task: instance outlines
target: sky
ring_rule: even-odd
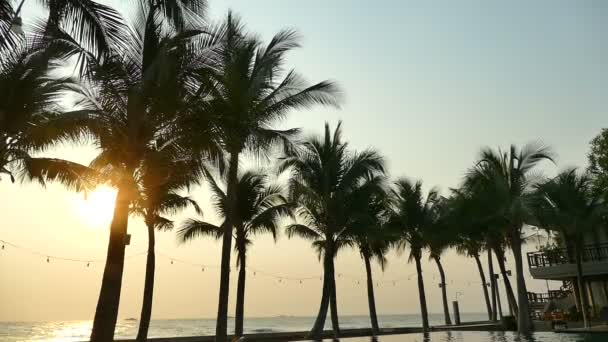
[[[341,109],[320,108],[292,113],[280,127],[301,127],[306,134],[319,134],[326,120],[333,126],[342,119],[345,138],[353,149],[375,148],[387,158],[391,176],[422,179],[426,187],[437,186],[445,191],[457,185],[482,146],[503,146],[539,140],[555,149],[558,166],[545,165],[544,171],[548,176],[567,166],[585,167],[589,141],[608,123],[606,95],[608,88],[608,2],[545,0],[533,1],[378,1],[346,0],[274,1],[216,0],[209,3],[209,19],[220,20],[230,8],[240,15],[249,28],[267,41],[281,28],[295,28],[302,36],[302,48],[289,55],[288,63],[312,82],[330,79],[339,83],[345,94],[345,102]],[[104,263],[85,261],[105,258],[112,190],[105,190],[88,200],[57,185],[13,184],[5,177],[0,182],[2,219],[0,238],[24,248],[19,249],[6,245],[0,253],[0,321],[65,320],[93,319]],[[301,283],[260,275],[247,278],[246,316],[315,315],[318,309],[321,289],[321,265],[308,242],[281,236],[275,244],[269,236],[256,239],[250,253],[249,265],[265,272],[286,277],[314,277]],[[153,318],[182,318],[215,317],[219,278],[219,243],[204,239],[183,245],[178,243],[174,233],[158,233],[158,252]],[[419,309],[414,264],[408,264],[406,256],[391,253],[385,273],[374,265],[374,274],[379,284],[376,295],[378,314],[417,313]],[[128,247],[119,317],[139,317],[145,267],[146,231],[140,219],[132,218],[128,227],[133,241]],[[364,265],[356,251],[346,251],[336,261],[338,301],[340,314],[366,314],[368,309],[364,278]],[[475,262],[449,251],[444,257],[450,301],[457,295],[463,312],[483,312],[484,308]],[[438,273],[433,263],[423,263],[429,311],[441,312]],[[46,154],[86,163],[95,155],[91,147],[61,146]],[[217,222],[205,187],[193,189],[192,196],[203,205],[206,219]],[[526,269],[529,291],[546,291],[545,281],[531,280]],[[41,15],[34,0],[27,0],[23,16]],[[62,261],[52,258],[46,263],[46,255],[78,259],[82,262]],[[230,310],[234,310],[235,279],[233,275]],[[177,222],[194,215],[190,211],[174,217]],[[205,270],[176,260],[208,265]],[[524,250],[536,249],[535,239]],[[560,283],[550,283],[552,289],[559,288]]]

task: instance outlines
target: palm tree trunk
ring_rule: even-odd
[[[376,310],[374,290],[373,283],[371,265],[369,256],[365,255],[363,257],[365,263],[366,271],[367,285],[368,303],[370,315],[371,324],[372,328],[372,333],[375,337],[379,332],[379,328]]]
[[[516,272],[518,300],[518,332],[526,334],[531,332],[532,328],[532,324],[527,295],[527,290],[524,275],[523,263],[521,246],[522,246],[520,227],[511,228],[512,250],[514,255]]]
[[[325,253],[323,259],[324,260],[323,267],[324,274],[323,279],[323,284],[321,300],[319,311],[310,333],[310,337],[315,340],[320,340],[322,334],[326,319],[327,313],[329,306],[329,300],[331,295],[331,291],[330,278],[328,274],[330,269],[330,264],[329,260],[331,256],[329,252],[331,251],[331,247],[329,243],[326,244]]]
[[[440,260],[440,256],[434,256],[433,258],[437,265],[440,274],[441,284],[442,298],[444,314],[444,319],[445,325],[452,325],[449,310],[447,295],[447,287],[445,277],[445,273]]]
[[[230,160],[229,164],[227,188],[227,199],[228,205],[223,234],[222,239],[222,244],[219,293],[218,310],[217,316],[215,342],[227,342],[227,330],[229,291],[230,273],[230,264],[232,244],[232,233],[234,222],[234,216],[236,212],[236,186],[238,182],[238,177],[239,153],[233,151],[230,155]]]
[[[239,271],[237,289],[236,307],[235,316],[235,336],[239,337],[243,335],[244,317],[245,284],[246,280],[246,267],[245,244],[243,240],[239,242]],[[241,227],[237,228],[241,230]]]
[[[504,284],[510,310],[514,315],[518,315],[518,308],[513,289],[510,282],[505,265],[505,259],[503,250],[499,248],[495,248],[494,251],[496,255],[498,263],[502,276]]]
[[[582,260],[582,254],[578,245],[575,252],[576,256],[577,279],[578,289],[579,289],[578,294],[581,305],[582,310],[581,311],[583,319],[584,327],[587,328],[589,327],[589,322],[587,314],[588,308],[587,302],[584,295],[585,289],[583,277]]]
[[[427,332],[429,330],[428,313],[426,302],[426,298],[425,294],[424,283],[422,272],[421,261],[421,256],[415,256],[415,260],[418,279],[419,298],[420,302],[421,314],[423,329],[423,331]]]
[[[492,309],[486,284],[486,280],[484,272],[479,255],[475,253],[474,258],[475,260],[477,265],[481,280],[484,297],[489,320],[492,320]]]
[[[121,186],[118,190],[113,217],[110,229],[110,234],[106,260],[100,293],[96,309],[90,341],[94,342],[101,341],[112,341],[116,324],[120,299],[123,270],[124,268],[125,244],[128,224],[129,206],[130,202],[127,187]]]
[[[330,298],[330,308],[332,327],[334,334],[334,338],[339,338],[340,332],[337,305],[336,286],[335,275],[334,258],[332,257],[330,261],[331,265],[330,278],[331,282],[330,283],[331,287]]]
[[[488,269],[489,273],[491,290],[492,298],[492,315],[491,320],[493,321],[497,321],[497,307],[496,288],[494,280],[494,272],[493,263],[492,252],[490,248],[488,248]]]
[[[146,267],[145,280],[142,307],[139,323],[139,327],[137,337],[137,342],[146,341],[147,339],[151,316],[153,301],[153,297],[155,269],[155,237],[154,226],[151,224],[147,224],[148,234],[148,241],[149,239]]]

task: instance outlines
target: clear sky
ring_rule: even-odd
[[[388,158],[392,177],[405,176],[423,179],[428,186],[437,185],[444,189],[457,185],[467,167],[472,164],[480,147],[540,140],[554,147],[559,156],[558,167],[585,166],[589,140],[608,124],[606,96],[608,88],[608,3],[601,1],[385,1],[339,0],[281,1],[211,0],[210,18],[217,21],[230,7],[240,14],[249,27],[266,39],[282,27],[296,28],[303,36],[303,48],[293,53],[288,62],[313,82],[329,78],[339,82],[347,95],[342,110],[322,109],[295,113],[281,126],[302,128],[309,133],[320,133],[324,122],[344,121],[344,133],[353,148],[375,147]],[[81,259],[104,259],[107,243],[107,224],[91,202],[104,203],[103,195],[85,202],[80,196],[53,185],[44,190],[39,185],[14,185],[6,178],[0,181],[2,219],[0,238],[45,254]],[[50,260],[7,246],[0,253],[0,320],[43,320],[92,319],[99,290],[103,265]],[[158,258],[153,318],[212,317],[216,313],[219,275],[216,269],[189,266]],[[257,275],[248,279],[246,310],[247,316],[292,315],[314,315],[318,309],[321,281],[283,282]],[[270,273],[298,277],[320,276],[321,267],[307,241],[288,240],[284,235],[275,246],[270,238],[256,239],[249,264]],[[378,313],[417,313],[419,308],[415,281],[406,279],[416,270],[403,256],[391,255],[387,271],[373,270],[379,282],[403,278],[394,285],[388,281],[377,288]],[[462,291],[461,310],[469,312],[484,311],[474,261],[449,253],[444,257],[450,298]],[[338,298],[341,314],[367,314],[366,289],[345,274],[364,278],[364,265],[355,252],[346,252],[338,257],[337,272],[346,275],[338,279]],[[180,247],[172,233],[160,233],[158,239],[158,250],[175,258],[212,265],[219,264],[219,243],[205,239]],[[120,311],[120,317],[138,317],[141,303],[145,258],[141,256],[127,260]],[[436,266],[428,262],[424,266],[430,312],[441,311]],[[134,239],[126,255],[145,251],[147,242],[144,225],[132,218],[129,229]],[[86,162],[93,156],[93,149],[67,147],[49,151],[50,155]],[[195,189],[193,196],[205,206],[208,220],[215,220],[205,189]],[[545,282],[529,280],[530,290],[545,290]],[[32,9],[36,1],[26,2],[25,15],[39,13]],[[179,221],[192,212],[176,217]],[[548,175],[557,169],[548,167]]]

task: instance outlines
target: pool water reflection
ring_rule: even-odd
[[[339,340],[345,342],[368,342],[372,341],[385,342],[608,342],[608,334],[601,334],[597,333],[589,334],[572,334],[545,332],[534,333],[529,336],[521,336],[516,333],[510,332],[477,332],[459,331],[457,332],[435,332],[427,334],[415,334],[393,335],[382,336],[376,339],[370,338],[347,338]]]

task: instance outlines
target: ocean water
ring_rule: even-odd
[[[0,341],[5,342],[28,341],[83,341],[89,338],[92,325],[92,320],[82,321],[28,322],[0,322]],[[167,337],[190,336],[213,335],[215,327],[215,319],[168,319],[166,320],[152,320],[149,331],[149,337]],[[245,333],[268,332],[306,331],[311,328],[315,317],[304,317],[280,316],[279,317],[245,318]],[[399,327],[412,327],[421,326],[420,316],[416,314],[409,315],[379,315],[379,325],[384,328]],[[135,338],[138,326],[137,320],[129,319],[122,319],[118,321],[115,335],[116,339]],[[340,325],[342,329],[370,327],[369,316],[341,316]],[[481,313],[462,313],[460,319],[464,322],[469,322],[487,320],[487,314]],[[430,325],[443,325],[443,314],[429,314]],[[229,330],[232,331],[234,320],[229,319]],[[330,321],[328,316],[326,327],[330,328]]]

